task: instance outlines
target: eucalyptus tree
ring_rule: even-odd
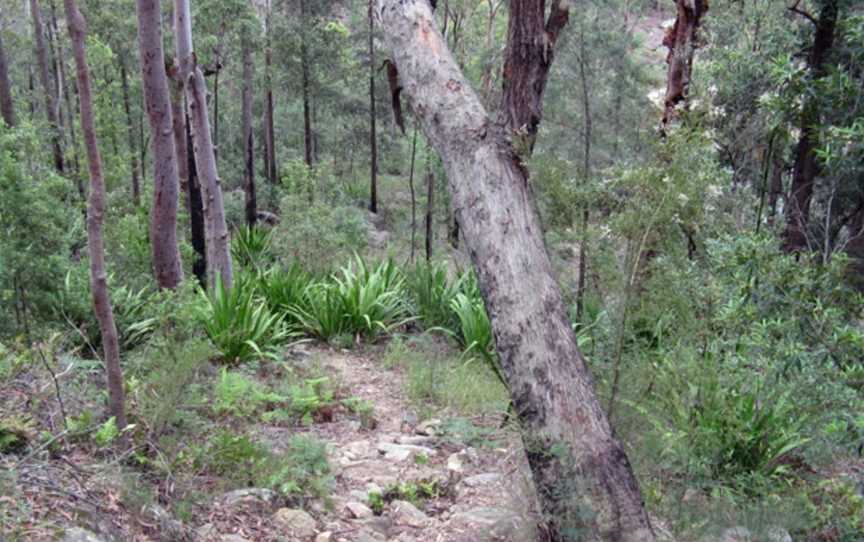
[[[427,0],[376,0],[376,7],[387,45],[400,74],[401,83],[426,136],[443,159],[451,195],[491,321],[500,360],[521,426],[524,446],[538,492],[550,540],[589,539],[635,541],[655,540],[630,464],[601,407],[566,313],[560,289],[555,281],[528,183],[527,172],[502,129],[491,119],[457,65],[435,23]]]
[[[2,35],[0,35],[0,113],[6,125],[11,127],[16,125],[16,121],[12,95],[12,90],[8,72],[8,65],[5,50],[2,39]],[[0,29],[0,34],[2,34],[2,29]]]
[[[52,149],[56,171],[63,173],[64,169],[63,151],[61,144],[61,135],[58,118],[58,112],[56,103],[55,88],[50,75],[48,53],[44,37],[45,29],[42,17],[43,17],[39,0],[30,0],[30,8],[33,27],[35,48],[39,80],[42,87],[45,104],[45,112],[51,132]]]

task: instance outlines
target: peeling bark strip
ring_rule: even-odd
[[[150,238],[155,278],[159,288],[173,289],[184,280],[176,233],[179,190],[179,180],[177,156],[173,134],[173,121],[169,88],[165,65],[161,24],[161,11],[160,0],[137,0],[139,54],[143,86],[143,91],[152,140],[154,184],[153,203],[150,216]]]
[[[511,134],[524,139],[528,153],[532,152],[542,115],[542,100],[554,56],[554,47],[560,33],[569,20],[569,5],[567,0],[553,0],[549,18],[545,20],[546,0],[510,0],[507,46],[502,77],[503,83],[502,110],[506,126]]]
[[[667,125],[676,117],[676,108],[679,103],[686,102],[688,90],[691,78],[694,54],[698,44],[698,32],[702,19],[709,6],[708,0],[675,0],[677,11],[675,23],[666,33],[663,40],[663,45],[669,49],[667,56],[667,86],[664,103],[664,113],[661,123],[661,133],[665,133]]]
[[[783,235],[783,248],[790,253],[805,250],[808,244],[807,235],[811,202],[815,180],[821,169],[815,150],[820,146],[818,125],[822,122],[817,99],[805,95],[800,121],[800,137],[797,147],[789,197],[786,207],[786,228]],[[833,46],[839,10],[837,0],[828,0],[823,3],[818,18],[806,15],[815,25],[813,44],[808,57],[808,67],[813,82],[827,75],[827,58]],[[797,8],[797,2],[793,10],[802,13]]]
[[[227,288],[231,288],[233,277],[229,235],[225,218],[222,193],[216,163],[214,147],[211,137],[206,98],[206,87],[203,73],[197,63],[192,46],[192,32],[189,0],[175,0],[175,35],[177,56],[179,60],[179,69],[178,76],[185,86],[189,125],[191,130],[196,171],[201,187],[202,206],[205,218],[206,258],[208,284],[213,285],[219,276]]]
[[[636,480],[620,444],[612,435],[611,428],[593,390],[593,384],[567,318],[561,293],[554,279],[530,191],[504,131],[490,120],[480,101],[458,67],[436,27],[427,0],[376,0],[376,14],[381,18],[386,42],[399,69],[401,82],[425,134],[444,161],[451,196],[491,320],[501,362],[523,430],[523,440],[540,498],[550,541],[577,540],[654,541],[654,536],[644,509]]]
[[[91,186],[87,216],[88,247],[90,263],[91,287],[95,311],[99,324],[103,345],[107,379],[109,410],[119,429],[127,427],[124,405],[124,385],[120,361],[118,337],[107,284],[102,229],[105,207],[105,188],[102,171],[102,164],[97,142],[93,116],[91,85],[85,50],[85,21],[73,0],[64,0],[68,29],[76,62],[81,123],[88,158]]]

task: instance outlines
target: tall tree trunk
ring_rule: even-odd
[[[190,220],[191,233],[190,240],[197,256],[193,262],[193,272],[202,287],[207,287],[206,232],[202,193],[193,154],[187,151],[193,146],[191,130],[187,118],[183,125],[185,130],[185,136],[184,149],[186,149],[187,170],[187,203]]]
[[[119,60],[123,98],[123,102],[127,123],[127,128],[128,144],[131,162],[131,175],[133,204],[137,207],[140,205],[140,182],[138,160],[138,150],[136,144],[136,139],[134,122],[131,109],[131,105],[126,56],[120,55]]]
[[[584,146],[582,171],[583,175],[583,182],[586,186],[590,182],[591,174],[591,145],[593,134],[593,124],[587,73],[586,69],[588,49],[585,42],[585,25],[584,20],[580,19],[579,44],[580,48],[579,63],[579,75],[583,98],[583,132]],[[586,247],[588,239],[589,210],[586,204],[583,210],[581,220],[581,229],[582,237],[579,248],[579,272],[576,299],[576,320],[580,325],[584,325],[583,321],[586,289],[587,257]]]
[[[254,169],[254,147],[252,122],[253,90],[253,66],[252,49],[249,36],[243,36],[243,78],[242,109],[242,127],[244,143],[244,158],[245,168],[244,185],[246,222],[250,227],[255,225],[257,220],[257,207]]]
[[[369,60],[370,64],[369,69],[369,90],[370,112],[370,129],[369,133],[370,149],[370,196],[369,209],[373,214],[378,212],[377,182],[378,170],[378,161],[376,115],[375,68],[374,34],[373,0],[369,0],[368,11],[368,21],[369,29],[368,44]]]
[[[192,23],[188,0],[175,0],[175,35],[177,54],[179,61],[179,76],[184,83],[189,117],[188,121],[191,129],[196,170],[202,193],[202,204],[205,218],[206,256],[208,284],[212,286],[217,279],[221,279],[226,288],[230,288],[233,282],[233,273],[230,250],[230,240],[225,217],[222,193],[210,131],[206,98],[206,86],[203,73],[197,64],[192,45]]]
[[[124,384],[119,352],[119,341],[108,289],[102,234],[102,226],[105,209],[105,189],[93,115],[90,79],[85,50],[85,22],[74,0],[64,0],[67,23],[77,69],[78,88],[81,122],[88,159],[91,184],[87,217],[88,244],[90,263],[91,287],[95,313],[99,323],[103,346],[107,378],[109,410],[119,429],[127,426],[124,404]]]
[[[857,209],[850,224],[850,235],[849,240],[846,246],[846,252],[850,259],[850,269],[851,281],[860,291],[864,291],[864,193],[861,193],[860,200]]]
[[[783,175],[785,167],[782,150],[778,150],[773,153],[771,158],[772,162],[772,166],[771,181],[768,196],[768,200],[769,212],[767,220],[769,226],[773,226],[776,218],[778,202],[783,194]]]
[[[632,541],[650,541],[654,538],[634,475],[621,444],[617,441],[594,392],[592,380],[573,334],[543,241],[542,232],[524,170],[502,130],[492,122],[446,46],[425,0],[377,0],[376,7],[403,85],[427,137],[443,159],[452,198],[491,322],[501,363],[521,426],[526,453],[541,501],[549,539],[557,541],[573,539]]]
[[[676,117],[676,109],[679,104],[686,102],[691,77],[694,54],[698,44],[698,31],[705,13],[708,9],[708,0],[675,0],[677,11],[675,23],[666,33],[663,40],[663,45],[668,48],[667,61],[667,86],[664,101],[664,113],[661,123],[661,133],[665,134],[669,123]]]
[[[548,22],[545,18],[546,0],[510,0],[507,46],[502,77],[503,84],[502,109],[506,128],[517,141],[516,145],[522,155],[529,156],[533,149],[542,115],[542,99],[554,55],[554,47],[560,32],[569,20],[569,3],[558,0],[553,0]]]
[[[179,188],[178,166],[173,134],[170,94],[165,66],[162,33],[160,0],[137,0],[139,54],[144,94],[153,148],[154,193],[150,219],[150,238],[155,278],[159,287],[173,289],[183,280],[183,273],[177,241],[177,219]]]
[[[78,149],[78,143],[74,119],[75,113],[71,91],[74,90],[74,81],[70,90],[66,73],[65,62],[63,58],[63,50],[61,45],[60,52],[60,57],[58,62],[60,83],[59,87],[62,91],[64,100],[66,107],[67,119],[66,123],[69,129],[69,138],[72,154],[72,164],[74,176],[82,202],[87,200],[86,189],[80,174],[80,167]]]
[[[435,177],[428,165],[427,160],[427,172],[426,176],[427,192],[427,203],[425,221],[425,254],[427,263],[432,259],[433,251],[434,229],[434,193]]]
[[[8,65],[2,39],[2,35],[0,35],[0,112],[5,123],[9,127],[15,127],[16,121],[10,82],[8,74]],[[0,34],[2,34],[2,29],[0,29]]]
[[[805,95],[800,120],[800,137],[796,150],[789,197],[785,207],[786,228],[783,234],[783,248],[788,252],[798,252],[807,248],[807,231],[809,222],[810,206],[815,179],[819,174],[821,167],[815,152],[819,145],[819,125],[821,118],[817,98]],[[826,0],[822,5],[818,18],[815,22],[815,31],[813,43],[807,62],[813,83],[827,75],[827,58],[833,46],[838,16],[838,0]]]
[[[274,122],[274,104],[272,74],[272,48],[271,25],[272,9],[268,0],[265,23],[266,27],[265,70],[266,91],[265,106],[265,139],[267,151],[266,164],[267,177],[270,183],[278,183],[278,178],[276,160],[275,135]]]
[[[63,153],[62,151],[54,90],[50,77],[48,56],[44,36],[44,30],[40,5],[38,0],[30,0],[30,6],[34,32],[39,79],[44,92],[46,115],[51,131],[52,148],[55,167],[61,174],[64,170]]]
[[[412,140],[412,148],[410,164],[409,179],[409,184],[411,204],[411,239],[410,260],[413,264],[414,260],[416,247],[416,196],[414,182],[418,129],[415,121],[414,133]]]
[[[219,108],[219,77],[221,68],[217,67],[214,76],[213,99],[213,148],[214,160],[218,165],[219,147],[219,121],[220,117]],[[217,66],[219,66],[218,61],[217,62]]]
[[[307,166],[313,166],[313,155],[312,126],[310,104],[310,93],[311,89],[309,61],[308,55],[307,42],[306,19],[307,15],[306,8],[306,0],[300,0],[300,14],[302,27],[300,33],[301,44],[300,42],[301,63],[303,115],[304,121],[304,158]]]

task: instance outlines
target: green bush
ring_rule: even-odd
[[[254,358],[275,358],[274,348],[292,336],[285,328],[279,315],[271,312],[265,303],[258,298],[253,278],[239,273],[231,290],[226,289],[222,281],[218,280],[209,294],[202,291],[200,295],[202,301],[198,316],[207,335],[221,353],[221,360],[225,363],[233,364],[248,361]]]
[[[291,438],[285,453],[277,456],[272,456],[259,463],[256,472],[256,482],[259,486],[271,488],[291,503],[302,506],[311,499],[327,497],[333,482],[333,474],[328,460],[325,443],[304,435],[296,435]]]
[[[235,262],[242,266],[257,269],[262,268],[270,263],[271,257],[270,249],[272,238],[272,230],[244,225],[233,230],[231,241],[231,251]]]
[[[451,281],[448,276],[447,267],[443,262],[431,263],[423,262],[415,265],[406,275],[406,286],[412,301],[414,312],[426,328],[436,327],[456,331],[459,324],[458,319],[452,309],[452,301],[459,292],[467,274]]]
[[[286,398],[278,394],[269,391],[256,381],[238,372],[230,371],[223,367],[220,372],[220,376],[215,388],[213,409],[216,414],[224,414],[241,417],[247,417],[251,416],[267,406],[286,402]]]
[[[313,277],[302,269],[296,262],[287,269],[276,267],[271,268],[260,276],[258,282],[258,288],[260,293],[273,313],[281,315],[290,327],[297,327],[298,323],[294,316],[294,310],[303,303],[304,295],[313,282]]]

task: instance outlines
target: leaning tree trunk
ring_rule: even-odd
[[[161,22],[160,0],[137,0],[138,36],[143,88],[153,147],[154,187],[154,197],[151,212],[150,237],[155,277],[159,287],[173,289],[183,280],[183,273],[177,240],[177,218],[179,191],[178,167],[173,132],[170,94],[165,66]]]
[[[188,120],[191,131],[197,176],[200,183],[205,222],[206,242],[206,257],[208,284],[213,285],[217,279],[221,279],[226,288],[230,288],[233,281],[233,274],[230,250],[230,240],[225,217],[222,193],[210,131],[206,97],[206,86],[203,74],[197,63],[192,46],[192,23],[188,0],[175,0],[175,35],[177,54],[179,61],[179,76],[185,85],[186,97],[189,116]]]
[[[377,140],[376,119],[375,64],[373,0],[369,0],[368,11],[368,22],[369,26],[368,47],[370,67],[369,68],[369,90],[370,112],[370,129],[369,133],[370,151],[370,196],[369,209],[373,214],[378,212],[377,180],[378,172],[378,161]]]
[[[524,169],[501,128],[491,121],[479,99],[459,69],[436,27],[427,0],[377,0],[376,6],[390,50],[399,70],[402,84],[427,137],[443,159],[452,198],[492,324],[500,360],[523,432],[523,442],[542,506],[549,540],[592,540],[649,541],[654,539],[634,475],[621,444],[616,440],[593,389],[593,383],[568,320],[560,289],[555,281]]]
[[[40,5],[38,0],[30,0],[31,17],[33,22],[39,78],[44,92],[46,115],[52,133],[51,137],[53,154],[55,167],[60,174],[64,171],[63,155],[61,144],[61,135],[59,128],[54,90],[50,77],[46,46],[44,39],[44,30]]]
[[[807,233],[814,182],[821,169],[816,153],[819,143],[819,129],[820,117],[818,99],[811,96],[805,96],[800,121],[800,138],[797,146],[789,196],[785,209],[786,226],[783,236],[783,248],[788,252],[798,252],[807,248]],[[814,40],[808,60],[809,69],[813,82],[827,76],[827,57],[833,45],[838,15],[838,0],[829,0],[824,2],[816,23]]]
[[[545,18],[546,0],[510,0],[507,46],[502,77],[503,84],[502,109],[505,124],[520,153],[526,156],[532,153],[542,115],[542,100],[554,56],[554,46],[560,32],[569,20],[569,3],[558,0],[553,0],[548,22]]]
[[[686,102],[691,77],[694,54],[698,41],[698,31],[703,17],[708,8],[708,0],[675,0],[677,11],[675,23],[666,33],[663,40],[663,45],[668,48],[667,60],[667,86],[664,101],[664,113],[661,123],[661,134],[665,134],[669,123],[675,118],[678,105]]]
[[[244,161],[245,165],[244,186],[246,223],[251,227],[255,225],[257,220],[257,207],[254,168],[254,147],[252,121],[253,81],[253,63],[251,43],[248,34],[243,39],[243,81],[242,104],[242,126],[244,145]]]
[[[140,182],[138,160],[138,151],[136,143],[136,139],[134,122],[131,110],[131,104],[127,65],[126,67],[127,58],[122,54],[119,59],[124,111],[127,123],[127,136],[131,163],[130,165],[131,169],[132,195],[133,203],[137,208],[140,204]]]
[[[12,127],[16,125],[16,121],[11,90],[11,86],[8,74],[8,65],[2,40],[2,36],[0,36],[0,112],[5,123],[8,127]]]
[[[119,340],[108,290],[102,234],[102,226],[105,209],[105,187],[102,172],[102,166],[94,124],[90,78],[85,49],[85,22],[74,0],[64,0],[68,28],[72,43],[73,53],[76,62],[81,123],[88,159],[91,185],[87,217],[88,244],[90,263],[91,287],[95,312],[99,323],[102,339],[107,376],[109,410],[119,428],[124,429],[127,425],[124,406],[124,384],[119,352]]]

